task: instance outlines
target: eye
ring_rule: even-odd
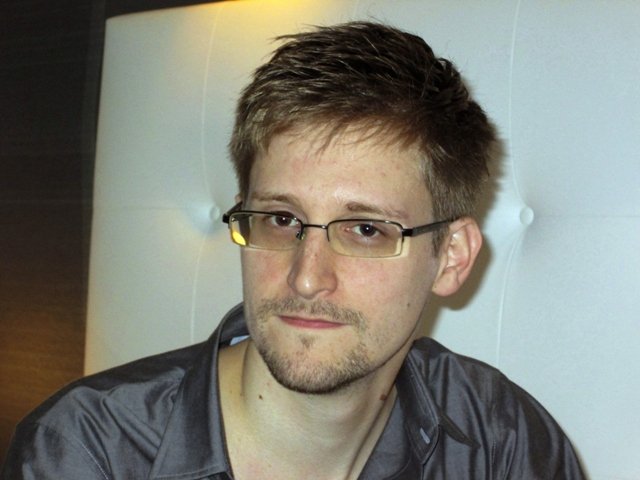
[[[265,219],[270,226],[277,227],[285,228],[290,227],[298,227],[299,222],[294,216],[286,212],[276,212],[271,214]]]
[[[352,226],[350,230],[355,234],[363,237],[370,238],[374,237],[381,234],[381,230],[371,223],[361,223]]]
[[[346,240],[359,243],[366,242],[367,245],[371,245],[373,242],[382,243],[380,242],[396,241],[398,234],[397,227],[391,223],[375,220],[358,219],[356,220],[349,220],[336,222],[341,236]]]

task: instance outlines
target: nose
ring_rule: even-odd
[[[291,267],[287,278],[289,287],[300,296],[309,300],[325,296],[334,291],[338,285],[338,281],[335,269],[335,256],[327,240],[326,231],[312,228],[313,229],[305,229],[304,236],[297,248],[295,249]]]

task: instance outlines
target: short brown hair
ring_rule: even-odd
[[[314,31],[278,37],[286,42],[277,48],[270,60],[255,71],[252,82],[245,88],[238,104],[230,150],[243,198],[248,191],[251,169],[256,156],[267,149],[273,136],[301,126],[326,127],[331,136],[355,125],[369,128],[405,145],[417,147],[422,158],[421,167],[427,188],[432,198],[434,220],[454,219],[473,212],[476,197],[488,173],[487,166],[495,139],[495,131],[480,106],[472,100],[457,70],[450,61],[435,56],[432,50],[420,37],[383,24],[368,22],[352,22],[328,27],[318,27]],[[434,238],[436,248],[442,239]]]

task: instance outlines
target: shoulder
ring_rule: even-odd
[[[18,469],[28,459],[30,470],[52,470],[62,457],[80,472],[78,478],[95,471],[97,478],[110,478],[107,474],[111,469],[107,458],[145,457],[152,453],[159,443],[173,406],[175,397],[184,376],[202,349],[202,343],[190,347],[145,358],[75,381],[52,396],[21,421],[16,430],[5,467],[9,472],[11,468]],[[24,478],[16,473],[14,478]],[[55,478],[49,475],[40,478]],[[65,475],[72,475],[66,469]]]
[[[174,395],[187,369],[192,365],[194,358],[201,349],[201,344],[144,358],[77,380],[55,394],[25,418],[25,422],[36,422],[53,426],[60,423],[59,418],[80,415],[90,416],[102,414],[114,414],[115,410],[124,409],[132,416],[151,425],[157,420],[159,411],[162,407],[171,408]],[[154,411],[150,410],[150,402],[154,403]]]
[[[417,374],[426,384],[437,403],[446,405],[457,398],[469,396],[489,407],[501,396],[520,393],[520,389],[496,368],[476,359],[455,353],[433,339],[424,337],[416,341],[409,355],[409,363]]]
[[[472,420],[481,421],[491,428],[498,429],[517,425],[522,414],[548,419],[549,425],[555,428],[556,423],[545,409],[527,392],[512,381],[498,369],[479,360],[452,352],[434,340],[427,338],[422,338],[416,342],[410,354],[412,367],[426,387],[433,400],[442,412],[452,418],[456,424],[466,423]]]
[[[410,354],[412,368],[424,384],[440,416],[454,425],[487,453],[496,472],[505,472],[503,478],[510,478],[518,472],[525,478],[583,478],[580,467],[570,442],[558,424],[545,408],[532,396],[497,369],[481,361],[452,352],[432,339],[424,338],[416,342]]]

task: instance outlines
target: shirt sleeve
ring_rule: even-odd
[[[46,426],[33,423],[19,425],[11,444],[0,476],[1,480],[100,480],[111,479],[110,475],[101,467],[97,460],[81,442],[75,439],[64,437],[56,431]]]

